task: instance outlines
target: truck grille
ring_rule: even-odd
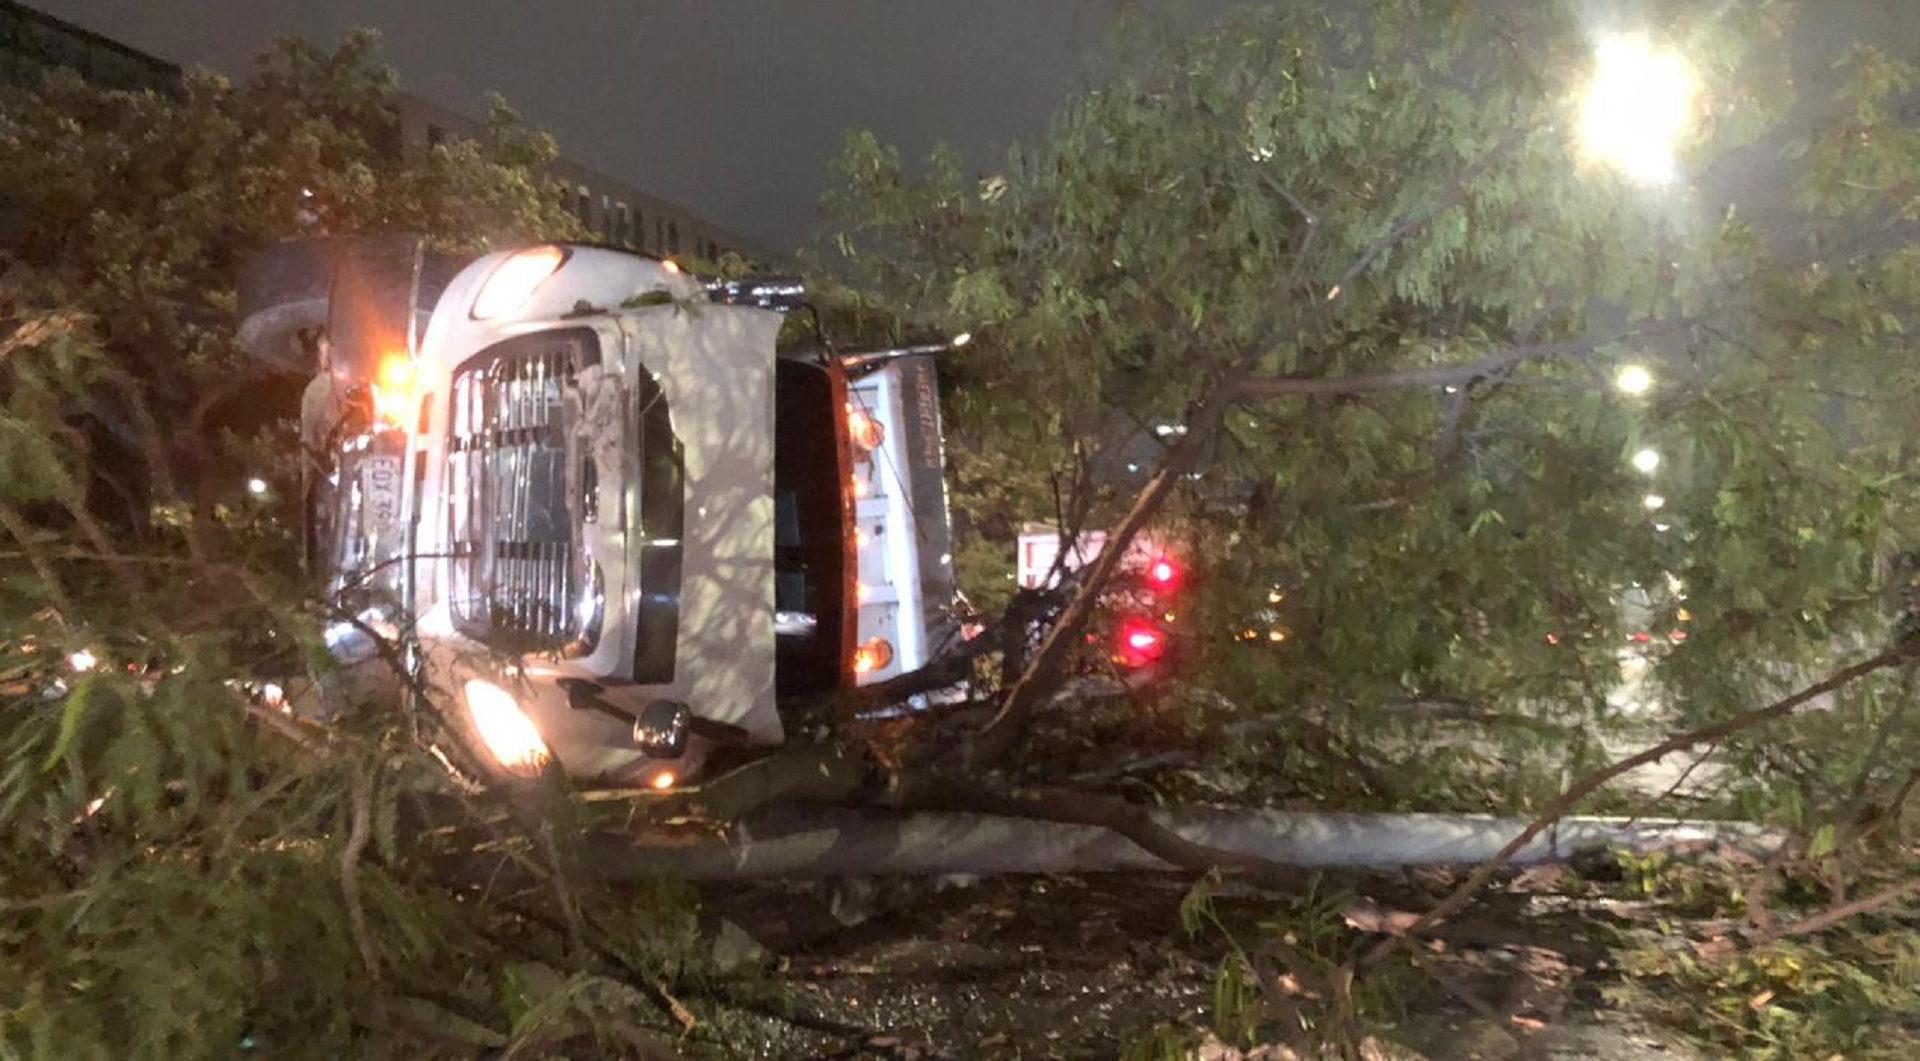
[[[579,368],[597,358],[597,341],[590,331],[576,329],[521,337],[498,344],[467,362],[453,374],[448,447],[447,488],[450,509],[451,603],[456,626],[465,634],[501,650],[586,652],[597,639],[601,608],[598,573],[578,556],[568,495],[568,449],[563,418],[567,390]]]

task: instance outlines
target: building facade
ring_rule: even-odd
[[[32,85],[48,70],[65,68],[104,88],[134,91],[149,90],[166,94],[178,94],[183,81],[180,67],[11,0],[0,0],[0,84]]]
[[[763,255],[744,238],[665,200],[649,194],[628,183],[589,168],[562,156],[549,167],[550,174],[560,185],[561,204],[600,242],[663,258],[692,257],[715,263],[729,253],[751,262],[763,260]],[[477,139],[485,134],[483,122],[403,91],[399,100],[399,132],[403,150],[425,150],[452,139]]]

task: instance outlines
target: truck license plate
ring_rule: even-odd
[[[379,529],[389,527],[400,518],[402,491],[401,460],[397,457],[385,456],[369,456],[363,458],[361,476],[365,518],[370,529]]]

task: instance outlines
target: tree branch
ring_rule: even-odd
[[[1035,706],[1045,700],[1059,680],[1061,669],[1133,539],[1158,512],[1182,475],[1191,469],[1220,425],[1225,409],[1243,399],[1292,395],[1349,394],[1409,387],[1464,385],[1510,369],[1529,359],[1588,353],[1609,342],[1673,331],[1689,322],[1684,319],[1649,322],[1610,336],[1522,344],[1467,365],[1350,377],[1243,379],[1221,385],[1199,406],[1205,411],[1135,498],[1133,506],[1108,535],[1104,549],[1089,568],[1079,590],[1009,690],[999,711],[968,745],[964,759],[971,768],[989,764],[1005,753],[1023,730]]]
[[[1826,930],[1850,918],[1890,906],[1909,896],[1920,895],[1920,877],[1915,877],[1870,895],[1830,908],[1819,913],[1764,932],[1755,942],[1763,943],[1782,938],[1816,934]]]
[[[1133,507],[1108,534],[1104,547],[1089,569],[1070,605],[1049,630],[1040,647],[1007,694],[998,712],[968,744],[964,757],[971,768],[989,764],[1005,753],[1020,735],[1035,707],[1046,699],[1058,683],[1066,660],[1099,602],[1101,592],[1124,557],[1132,540],[1158,511],[1182,475],[1194,463],[1207,429],[1194,430],[1169,452],[1168,458],[1136,497]]]
[[[1361,275],[1382,254],[1460,203],[1475,180],[1522,140],[1529,130],[1523,125],[1511,130],[1480,160],[1459,175],[1447,196],[1429,210],[1404,216],[1383,235],[1367,248],[1328,293],[1327,300],[1332,301]]]
[[[1376,944],[1359,961],[1361,968],[1376,965],[1424,930],[1461,909],[1517,853],[1590,794],[1618,776],[1671,754],[1791,715],[1804,704],[1873,673],[1901,664],[1915,656],[1916,646],[1904,643],[1870,658],[1834,672],[1825,679],[1773,703],[1706,726],[1683,732],[1590,774],[1576,782],[1493,857],[1480,865],[1451,893],[1424,914],[1403,935],[1388,938]]]
[[[36,575],[44,585],[47,595],[62,614],[73,614],[72,603],[58,574],[34,537],[33,530],[12,506],[0,502],[0,524],[19,545],[23,556],[28,560]]]
[[[1497,354],[1464,364],[1357,376],[1335,377],[1279,377],[1245,380],[1225,387],[1225,401],[1293,396],[1356,394],[1406,388],[1426,388],[1450,385],[1465,386],[1533,359],[1585,355],[1607,344],[1628,339],[1641,339],[1674,332],[1693,323],[1691,318],[1647,322],[1605,337],[1586,337],[1519,344]]]
[[[369,978],[376,984],[381,981],[382,975],[368,925],[361,894],[358,872],[359,861],[370,839],[372,779],[365,763],[356,763],[352,765],[350,799],[350,831],[340,857],[340,873],[342,892],[346,904],[350,931]]]

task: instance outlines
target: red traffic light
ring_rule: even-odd
[[[1121,663],[1130,668],[1140,668],[1158,660],[1164,655],[1167,646],[1164,633],[1145,620],[1133,619],[1122,624],[1119,634],[1118,656]]]

